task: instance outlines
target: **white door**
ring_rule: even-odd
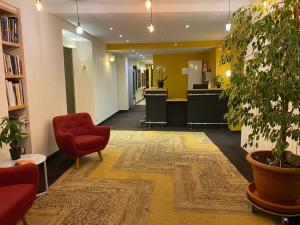
[[[189,69],[188,78],[188,89],[193,89],[193,84],[201,84],[202,82],[202,60],[190,60],[192,61],[188,61],[188,71]]]

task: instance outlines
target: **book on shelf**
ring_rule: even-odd
[[[20,81],[10,81],[6,80],[6,87],[7,99],[9,107],[20,106],[24,105],[24,99],[23,84],[22,80]]]
[[[1,28],[2,40],[5,41],[14,43],[18,43],[19,42],[18,31],[18,17],[12,16],[1,16]]]
[[[22,67],[20,57],[16,55],[17,56],[4,54],[3,55],[4,69],[5,75],[22,75]]]
[[[10,116],[10,119],[15,120],[19,120],[22,124],[21,123],[20,128],[23,133],[28,133],[25,131],[29,130],[27,128],[29,124],[29,120],[27,115],[23,114],[25,115],[14,115]]]

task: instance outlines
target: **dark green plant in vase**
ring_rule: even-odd
[[[166,68],[165,66],[157,66],[158,76],[157,82],[158,88],[162,88],[164,87],[164,83],[168,78],[168,76],[165,76]]]
[[[231,31],[224,40],[222,46],[224,52],[231,52],[229,57],[222,58],[235,58],[229,85],[224,93],[229,99],[229,107],[233,109],[227,115],[228,122],[236,126],[241,118],[242,124],[251,128],[251,132],[246,145],[253,146],[258,146],[257,141],[263,139],[275,144],[272,150],[272,158],[269,158],[267,164],[280,167],[287,163],[288,150],[289,146],[288,140],[291,140],[298,144],[300,143],[300,28],[300,0],[289,0],[277,1],[270,0],[266,1],[261,1],[242,8],[234,13],[232,21],[233,25]]]
[[[222,75],[216,75],[213,79],[213,85],[217,87],[217,88],[221,88],[222,84],[224,79]]]
[[[1,131],[0,136],[0,148],[2,148],[4,144],[8,144],[10,147],[10,153],[12,160],[16,160],[20,158],[21,152],[20,144],[21,144],[25,137],[25,133],[23,133],[20,127],[24,123],[18,120],[9,119],[8,117],[4,117],[1,119],[0,126]]]

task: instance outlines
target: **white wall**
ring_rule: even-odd
[[[94,66],[92,52],[92,44],[89,40],[85,42],[77,42],[77,48],[74,48],[72,52],[73,54],[73,60],[74,78],[75,98],[76,112],[86,112],[90,114],[95,119],[95,104],[94,87],[95,89],[94,82]],[[84,64],[86,67],[86,69],[82,69],[79,64]]]
[[[53,16],[48,14],[44,11],[38,13],[33,0],[4,0],[8,3],[21,9],[21,14],[26,73],[27,79],[26,79],[28,94],[29,117],[31,122],[31,130],[32,152],[49,155],[53,153],[58,149],[53,135],[52,120],[55,116],[67,113],[64,70],[62,28],[72,31],[76,30],[72,25]],[[105,44],[98,40],[87,34],[83,34],[92,42],[92,59],[88,60],[94,64],[91,67],[91,72],[88,76],[89,84],[85,82],[83,92],[87,90],[91,91],[89,94],[93,100],[89,101],[89,105],[82,106],[81,111],[94,111],[94,121],[98,123],[102,121],[118,111],[117,86],[116,69],[114,64],[109,64],[107,58],[105,50]],[[3,109],[2,102],[0,102],[1,116],[8,108]],[[7,152],[1,151],[0,157],[8,156]],[[78,76],[79,79],[83,78]]]
[[[116,58],[117,69],[118,89],[118,104],[119,110],[129,110],[129,92],[128,87],[129,89],[128,76],[128,57],[127,57],[124,55],[117,55]]]
[[[90,92],[92,89],[94,93],[93,100],[87,101],[85,107],[80,107],[81,111],[88,111],[94,108],[94,113],[91,113],[93,118],[94,123],[98,124],[117,112],[118,110],[118,89],[117,85],[116,62],[109,62],[108,55],[106,51],[106,46],[103,41],[92,36],[87,33],[80,35],[85,39],[91,44],[92,52],[92,62],[89,63],[93,66],[88,68],[91,79],[89,79],[89,85],[85,85],[75,84],[75,88],[76,90],[76,86],[80,86],[81,91],[75,90],[77,93],[86,91]],[[63,22],[63,29],[64,29],[70,32],[75,33],[75,27],[70,24],[66,22]],[[80,73],[78,65],[74,63],[74,73]],[[77,45],[81,45],[82,42],[77,42]],[[80,65],[80,60],[77,60],[79,63]],[[78,104],[76,101],[76,108]],[[89,51],[88,49],[90,57],[90,48]],[[80,80],[76,79],[75,82]],[[74,48],[73,51],[77,51]],[[80,52],[78,55],[80,58]],[[93,71],[91,76],[91,70]],[[78,112],[80,111],[76,109]],[[85,49],[81,48],[83,50]]]

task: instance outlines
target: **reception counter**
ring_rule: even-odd
[[[187,98],[168,98],[168,89],[147,89],[145,93],[146,103],[146,118],[145,123],[149,125],[154,124],[158,124],[171,126],[194,125],[223,124],[227,124],[223,116],[228,112],[227,101],[219,98],[222,89],[199,89],[187,90]]]

